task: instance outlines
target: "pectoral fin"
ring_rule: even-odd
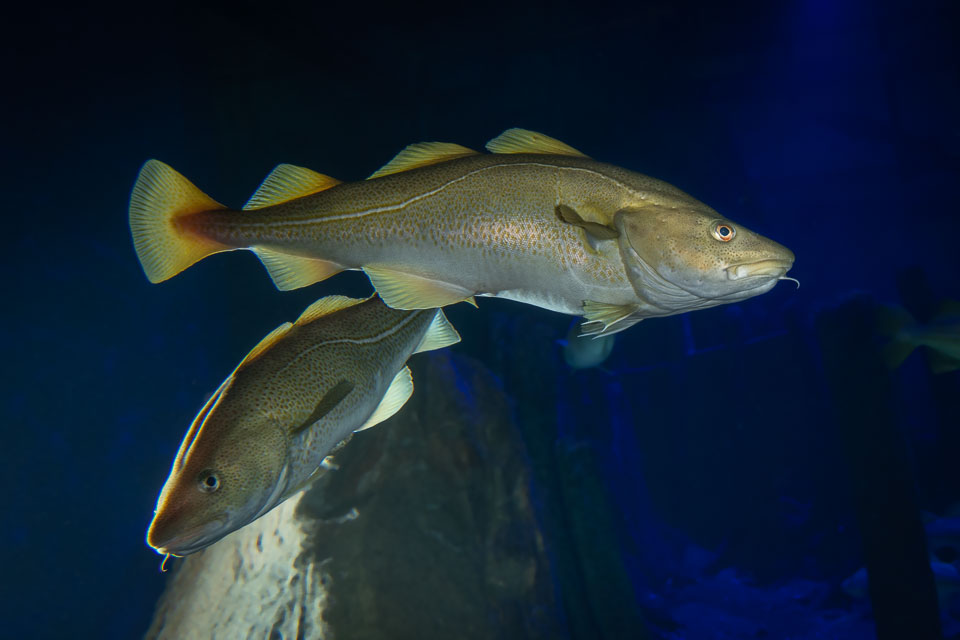
[[[395,377],[376,409],[367,421],[355,431],[362,431],[378,424],[391,417],[398,412],[411,396],[414,388],[410,369],[405,366]]]
[[[313,425],[327,414],[341,402],[354,388],[354,384],[346,380],[341,380],[322,397],[309,417],[301,424],[290,431],[290,435],[296,435]]]
[[[556,213],[560,220],[568,224],[580,227],[585,231],[586,239],[592,249],[597,250],[600,242],[617,238],[621,235],[618,230],[611,226],[596,222],[588,221],[578,214],[577,211],[567,205],[559,204],[556,208]]]
[[[599,337],[613,334],[623,330],[639,322],[643,318],[633,317],[638,309],[635,305],[616,305],[591,301],[583,301],[583,315],[586,320],[581,327],[580,335]]]
[[[367,274],[381,298],[390,307],[404,310],[434,308],[465,301],[476,306],[472,291],[456,285],[406,273],[375,265],[363,266],[363,271]]]

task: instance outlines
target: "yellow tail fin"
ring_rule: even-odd
[[[161,282],[172,277],[208,255],[233,248],[189,232],[175,222],[178,217],[201,212],[227,208],[210,198],[183,176],[167,165],[157,160],[149,160],[143,166],[132,191],[129,210],[129,222],[136,252],[147,277],[153,283]]]

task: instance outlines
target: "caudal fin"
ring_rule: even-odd
[[[136,252],[147,277],[153,283],[161,282],[172,277],[208,255],[233,248],[192,233],[176,222],[180,217],[201,212],[228,208],[210,198],[183,176],[164,163],[156,160],[149,160],[143,166],[132,191],[129,210],[129,222]]]

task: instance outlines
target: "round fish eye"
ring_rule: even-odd
[[[712,231],[715,238],[723,242],[728,242],[734,238],[736,234],[736,230],[733,226],[723,222],[718,222]]]
[[[206,470],[199,475],[198,482],[198,487],[200,491],[207,493],[212,493],[219,489],[220,483],[218,476],[215,471],[210,470]]]

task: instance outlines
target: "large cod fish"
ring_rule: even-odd
[[[460,338],[440,309],[406,311],[391,309],[375,296],[363,301],[332,295],[313,303],[294,324],[285,323],[266,336],[243,360],[204,405],[189,428],[158,500],[156,512],[147,534],[147,543],[161,554],[183,556],[201,550],[256,519],[302,489],[323,466],[324,459],[356,432],[380,423],[398,411],[414,391],[411,375],[405,363],[410,355],[455,344]]]
[[[488,155],[455,144],[431,142],[411,145],[365,181],[348,183],[292,165],[278,165],[241,211],[231,210],[213,200],[168,166],[152,159],[143,166],[131,196],[129,218],[136,251],[150,282],[165,281],[211,253],[246,248],[256,252],[280,290],[310,285],[346,269],[363,269],[386,304],[399,310],[439,307],[482,295],[506,298],[585,318],[584,334],[602,335],[619,331],[646,317],[665,316],[743,300],[770,290],[789,270],[795,258],[790,250],[727,219],[709,207],[667,183],[590,158],[557,140],[529,131],[512,128],[487,144]]]

